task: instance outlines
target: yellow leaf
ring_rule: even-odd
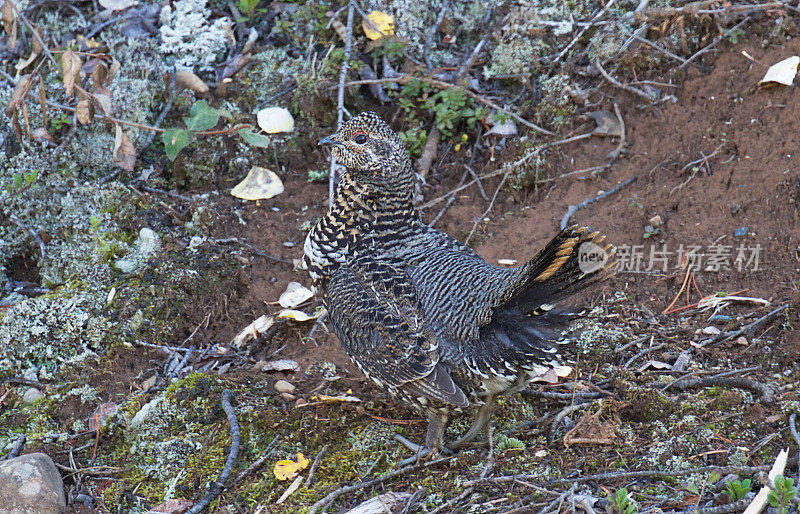
[[[304,453],[297,453],[297,464],[299,468],[300,469],[304,469],[308,467],[310,463],[309,459],[306,458],[303,454]]]
[[[392,16],[386,13],[379,11],[372,11],[367,17],[367,19],[362,20],[362,27],[367,37],[372,40],[376,40],[384,36],[389,36],[394,35],[395,27],[394,20]]]
[[[297,476],[299,467],[297,463],[293,461],[289,460],[282,460],[275,463],[274,470],[273,470],[275,477],[279,480],[286,480],[291,479]]]

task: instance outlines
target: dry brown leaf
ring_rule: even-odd
[[[7,46],[8,49],[12,49],[16,47],[17,41],[17,36],[18,24],[14,10],[13,4],[11,0],[5,0],[3,4],[0,8],[0,13],[5,32],[9,35]]]
[[[9,34],[11,33],[11,28],[12,24],[16,21],[16,18],[13,7],[13,2],[10,0],[5,0],[0,9],[0,19],[2,19],[3,26],[6,33]]]
[[[88,100],[82,100],[77,103],[76,108],[76,115],[77,119],[82,125],[86,125],[91,120],[92,116],[92,107]]]
[[[621,136],[622,132],[622,127],[616,115],[606,110],[599,110],[601,111],[588,112],[585,114],[596,122],[597,126],[593,131],[592,134],[600,136],[617,137]]]
[[[90,96],[97,104],[100,109],[105,116],[110,116],[112,109],[110,96],[106,94],[98,93],[90,95]]]
[[[109,71],[107,80],[110,85],[116,75],[119,71],[121,67],[120,63],[117,59],[112,57],[112,63]]]
[[[182,70],[177,72],[175,78],[177,86],[182,89],[188,89],[199,94],[207,94],[210,90],[207,84],[198,76],[192,72],[187,70]]]
[[[35,129],[32,133],[32,136],[34,140],[41,143],[43,142],[53,144],[55,144],[55,140],[52,135],[48,132],[46,128],[43,127]]]
[[[109,419],[117,413],[119,409],[118,405],[112,402],[105,402],[98,405],[94,412],[90,417],[88,421],[88,428],[95,432],[98,428],[106,425]]]
[[[11,95],[11,97],[5,111],[6,116],[12,116],[19,108],[32,85],[34,76],[31,73],[20,77]]]
[[[115,124],[116,131],[113,155],[113,158],[120,168],[127,171],[132,171],[134,167],[136,159],[136,151],[134,145],[123,131],[120,124]]]
[[[95,64],[95,66],[92,72],[92,81],[93,87],[100,87],[106,85],[108,78],[108,67],[101,61]]]
[[[612,421],[600,422],[600,412],[593,414],[584,413],[582,417],[578,422],[575,427],[565,434],[563,441],[566,446],[580,444],[593,445],[597,444],[602,445],[614,444],[617,438],[615,429]]]
[[[76,81],[78,78],[82,64],[80,57],[71,50],[67,50],[62,55],[61,61],[62,67],[62,78],[64,87],[68,98],[72,97]]]

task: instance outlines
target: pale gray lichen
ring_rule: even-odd
[[[99,348],[109,329],[109,323],[105,318],[94,315],[94,311],[97,306],[96,298],[86,294],[65,291],[57,295],[51,295],[28,299],[10,307],[0,319],[0,372],[21,369],[32,365],[52,368],[75,357]]]
[[[171,5],[163,6],[160,15],[161,50],[164,54],[175,56],[175,68],[203,71],[211,71],[226,47],[229,40],[229,20],[223,17],[210,22],[211,10],[206,8],[207,0],[179,0]]]

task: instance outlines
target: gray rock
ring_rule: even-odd
[[[161,248],[161,241],[159,235],[152,230],[145,227],[140,230],[139,235],[135,243],[135,247],[134,251],[125,257],[120,259],[115,262],[116,267],[124,273],[131,273],[139,271],[145,266],[147,260],[154,256]]]
[[[44,395],[36,388],[32,387],[27,389],[23,395],[23,402],[29,404],[34,402],[44,397]]]
[[[43,453],[31,453],[5,461],[0,462],[0,497],[2,501],[1,511],[8,514],[57,514],[65,511],[66,503],[62,479],[51,458]]]

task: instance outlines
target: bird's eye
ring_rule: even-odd
[[[368,138],[367,135],[363,132],[359,132],[357,133],[356,133],[353,139],[355,143],[360,144],[365,144]]]

